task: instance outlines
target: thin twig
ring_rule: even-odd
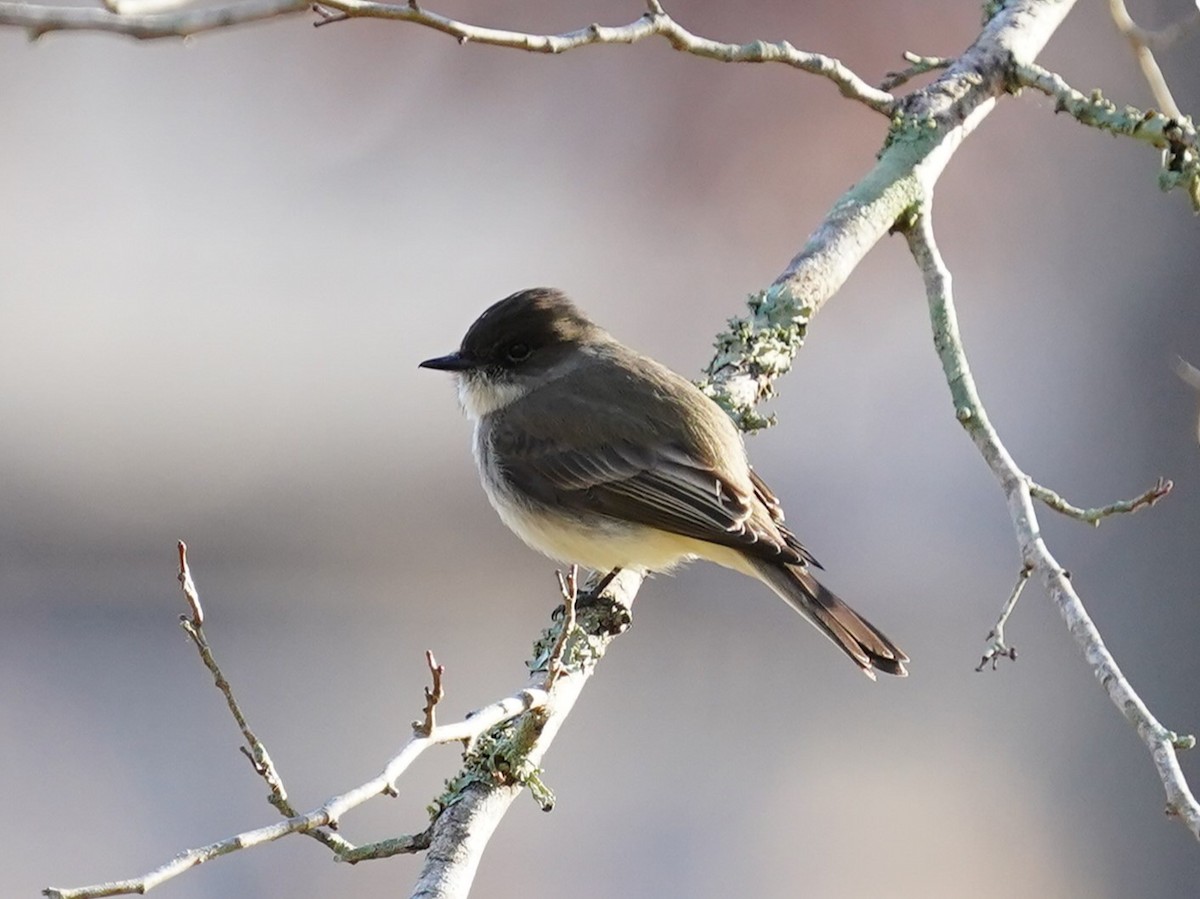
[[[1110,14],[1118,30],[1128,41],[1155,100],[1162,112],[1175,119],[1183,119],[1183,114],[1175,101],[1164,76],[1149,45],[1153,42],[1165,46],[1200,23],[1200,10],[1168,29],[1158,32],[1150,32],[1140,28],[1129,13],[1124,0],[1109,0]]]
[[[236,0],[209,7],[192,7],[162,12],[117,13],[110,9],[86,6],[62,6],[29,4],[16,0],[0,0],[0,24],[26,29],[31,39],[37,39],[50,32],[66,30],[98,31],[125,35],[138,39],[179,38],[214,30],[300,13],[309,9],[311,0]]]
[[[204,613],[187,561],[187,547],[184,541],[180,540],[177,544],[179,563],[179,573],[178,578],[182,590],[192,612],[191,623],[194,629],[198,631],[203,625]],[[187,621],[186,617],[181,617],[181,621]]]
[[[549,691],[560,674],[566,669],[565,654],[567,643],[576,628],[576,607],[578,592],[578,566],[572,563],[565,577],[561,571],[556,572],[564,605],[559,635],[548,661],[545,688]]]
[[[378,860],[392,857],[401,854],[414,854],[429,848],[433,828],[432,824],[421,833],[392,838],[367,844],[362,844],[336,856],[335,860],[353,865],[363,861]]]
[[[1172,369],[1181,380],[1195,390],[1200,391],[1200,370],[1188,362],[1180,356],[1176,355],[1172,361]]]
[[[951,287],[951,275],[938,251],[927,205],[905,233],[912,253],[924,276],[935,342],[954,404],[956,415],[996,477],[1004,491],[1023,561],[1041,576],[1047,590],[1088,663],[1118,710],[1134,727],[1150,753],[1167,798],[1166,812],[1178,818],[1200,841],[1200,808],[1179,765],[1176,750],[1190,748],[1196,743],[1194,737],[1171,732],[1155,718],[1124,675],[1104,643],[1067,574],[1047,548],[1042,538],[1028,476],[1017,466],[990,421],[977,391],[959,332]]]
[[[203,629],[204,613],[187,559],[187,546],[182,540],[177,543],[179,562],[178,579],[187,602],[192,611],[191,618],[180,616],[180,624],[198,650],[201,660],[213,676],[215,685],[225,697],[227,705],[247,744],[238,748],[249,761],[253,769],[269,786],[268,802],[286,818],[294,818],[299,814],[289,801],[282,778],[274,764],[265,745],[252,730],[233,692],[232,687],[221,671]],[[337,835],[323,830],[312,830],[307,833],[337,853],[352,849],[353,845]]]
[[[304,813],[296,813],[287,799],[283,783],[265,747],[250,728],[230,686],[216,662],[199,621],[203,621],[203,611],[187,561],[185,543],[179,541],[179,579],[193,616],[181,616],[181,624],[199,651],[251,749],[241,750],[251,759],[256,771],[271,787],[270,803],[286,815],[284,821],[240,833],[206,846],[186,850],[168,862],[139,877],[78,888],[45,888],[43,894],[54,899],[82,899],[143,893],[193,867],[226,854],[270,842],[293,833],[305,833],[324,842],[341,858],[353,862],[423,849],[429,845],[429,832],[360,848],[319,828],[336,828],[341,816],[377,795],[395,795],[397,780],[418,756],[431,746],[455,742],[471,743],[483,733],[530,710],[545,706],[549,693],[534,686],[473,713],[468,719],[449,725],[435,725],[432,710],[442,695],[441,678],[443,671],[430,652],[425,654],[433,679],[433,687],[426,689],[426,717],[430,726],[428,734],[417,734],[389,761],[380,774],[361,785],[329,799],[319,807]]]
[[[1154,485],[1143,493],[1129,500],[1117,501],[1101,507],[1087,509],[1074,506],[1054,491],[1030,480],[1029,489],[1032,495],[1050,508],[1066,516],[1098,527],[1103,519],[1115,515],[1135,512],[1140,508],[1152,506],[1170,493],[1174,486],[1173,482],[1160,476]]]
[[[744,63],[780,63],[830,80],[845,96],[889,117],[893,114],[895,101],[891,94],[872,86],[837,59],[823,54],[799,50],[787,41],[769,42],[757,40],[742,44],[719,42],[692,33],[667,14],[658,2],[648,4],[648,11],[633,22],[619,26],[592,25],[559,34],[541,34],[492,28],[468,23],[427,10],[415,3],[402,4],[372,0],[267,0],[236,0],[212,7],[123,15],[109,9],[29,4],[15,0],[0,0],[0,24],[27,28],[34,38],[56,30],[99,30],[125,34],[141,39],[179,37],[314,8],[319,17],[318,26],[355,18],[400,20],[433,29],[454,37],[460,44],[475,43],[534,52],[556,54],[590,45],[635,43],[649,37],[661,36],[680,52],[725,62]]]
[[[1196,10],[1187,16],[1161,28],[1155,29],[1147,29],[1137,25],[1129,16],[1122,22],[1115,23],[1123,34],[1136,37],[1139,41],[1157,49],[1164,49],[1187,35],[1200,29],[1200,5]]]
[[[203,662],[213,677],[215,685],[225,698],[228,707],[249,747],[241,747],[242,751],[250,760],[255,770],[267,783],[271,790],[270,801],[277,808],[287,803],[286,790],[265,746],[250,727],[229,682],[225,677],[213,654],[203,628],[203,611],[187,560],[187,547],[183,541],[178,541],[178,548],[180,569],[178,577],[185,596],[192,610],[192,617],[180,616],[180,624],[197,649]]]
[[[335,12],[329,9],[321,3],[312,3],[312,11],[318,16],[319,20],[313,23],[314,27],[319,27],[346,21],[351,17],[346,12]]]
[[[908,82],[913,78],[931,71],[948,68],[955,60],[949,57],[925,56],[905,51],[902,57],[911,64],[908,68],[897,71],[888,72],[880,85],[880,89],[890,92]]]
[[[1072,87],[1060,76],[1030,62],[1018,62],[1012,66],[1013,88],[1028,87],[1055,99],[1055,112],[1065,112],[1084,125],[1145,142],[1163,151],[1162,165],[1159,174],[1159,186],[1164,192],[1180,187],[1187,192],[1194,210],[1200,213],[1200,157],[1195,126],[1189,118],[1150,110],[1144,111],[1131,106],[1119,107],[1097,90],[1086,95]]]
[[[1017,651],[1015,646],[1009,647],[1005,641],[1004,628],[1033,570],[1027,563],[1021,570],[1013,590],[1004,605],[997,621],[987,637],[987,649],[975,671],[981,673],[990,661],[993,672],[997,669],[999,658],[1007,658],[1013,661],[1017,660]]]
[[[1176,355],[1172,361],[1172,369],[1181,380],[1195,391],[1200,392],[1200,370],[1186,361],[1180,356]],[[1196,438],[1200,443],[1200,415],[1197,415]]]
[[[413,721],[412,726],[414,734],[419,737],[428,737],[436,730],[436,723],[435,710],[438,703],[444,698],[443,677],[445,670],[444,666],[438,664],[431,651],[427,650],[425,654],[426,662],[431,674],[432,685],[425,688],[424,692],[426,703],[423,711],[424,715],[424,721]]]
[[[495,726],[545,704],[548,698],[546,692],[535,688],[528,688],[481,709],[465,720],[448,725],[440,725],[429,737],[413,737],[379,774],[359,786],[331,798],[318,807],[275,824],[246,831],[212,844],[188,850],[150,872],[139,877],[78,888],[45,888],[43,894],[54,899],[94,899],[107,896],[141,894],[195,866],[226,854],[276,840],[293,833],[306,833],[321,827],[334,827],[344,814],[377,795],[394,791],[396,781],[425,750],[435,745],[470,740]],[[350,860],[360,860],[350,851]]]
[[[843,94],[885,115],[892,115],[895,99],[888,93],[873,87],[838,60],[822,54],[798,50],[787,41],[771,42],[757,40],[742,44],[720,42],[693,34],[667,14],[660,3],[649,4],[647,13],[625,26],[605,26],[594,24],[569,32],[557,34],[538,34],[483,27],[452,19],[413,5],[404,6],[375,0],[322,0],[322,5],[347,13],[350,17],[382,18],[408,21],[446,33],[461,43],[479,43],[543,53],[557,54],[585,46],[600,44],[631,44],[652,36],[663,36],[677,51],[726,62],[775,62],[830,79]]]

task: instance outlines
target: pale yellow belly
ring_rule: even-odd
[[[618,568],[629,568],[643,571],[666,572],[678,565],[696,558],[702,558],[747,574],[753,574],[741,553],[730,548],[640,525],[616,522],[610,524],[586,526],[565,520],[561,513],[535,513],[519,505],[494,496],[489,490],[489,497],[504,523],[528,545],[553,559],[602,571]]]

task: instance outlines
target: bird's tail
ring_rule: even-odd
[[[755,573],[790,605],[813,624],[860,667],[865,674],[873,679],[875,670],[901,677],[908,675],[904,665],[909,658],[881,632],[825,587],[803,566],[781,564],[765,560],[754,560]]]

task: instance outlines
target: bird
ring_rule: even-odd
[[[683,562],[701,558],[760,580],[810,622],[874,681],[876,672],[906,677],[908,657],[891,640],[826,587],[812,573],[822,567],[786,525],[780,501],[749,463],[742,435],[724,410],[689,380],[628,347],[590,320],[562,291],[542,287],[518,291],[487,308],[468,329],[456,352],[422,361],[419,367],[453,373],[461,406],[474,425],[473,454],[486,495],[503,522],[529,546],[557,561],[582,565],[600,572],[633,569],[642,573],[667,572]]]

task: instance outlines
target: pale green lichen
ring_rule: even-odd
[[[526,789],[544,811],[552,810],[555,800],[554,794],[542,779],[543,771],[528,757],[537,745],[546,721],[545,708],[534,708],[485,732],[469,746],[458,774],[445,781],[444,789],[427,808],[432,820],[464,798],[473,784],[488,787],[517,785]],[[628,629],[632,615],[626,605],[613,601],[607,592],[599,598],[581,594],[576,611],[575,626],[564,643],[561,660],[564,672],[587,671],[598,663],[612,637]],[[552,624],[544,629],[534,645],[532,658],[525,663],[532,673],[546,671],[565,625],[564,609],[560,606],[552,616]]]
[[[986,25],[997,14],[1004,9],[1005,5],[1004,0],[988,0],[983,4],[982,11],[982,24]]]
[[[758,403],[774,396],[774,380],[788,371],[805,338],[808,323],[812,313],[811,307],[798,304],[792,294],[777,285],[749,296],[747,303],[751,315],[728,320],[728,330],[719,334],[714,343],[716,354],[705,370],[705,376],[697,383],[701,390],[721,406],[744,432],[750,433],[774,425],[774,416],[763,416],[756,408]]]
[[[542,769],[529,760],[528,754],[544,722],[534,720],[530,717],[540,715],[540,710],[535,710],[520,718],[500,724],[480,736],[465,757],[463,766],[455,776],[446,780],[443,792],[426,808],[432,819],[436,819],[442,812],[462,799],[473,784],[509,786],[516,785],[529,789],[531,795],[543,810],[548,811],[554,807],[555,796],[542,779]]]

